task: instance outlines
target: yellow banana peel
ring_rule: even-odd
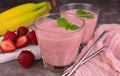
[[[41,7],[48,6],[48,10],[51,10],[52,9],[50,3],[45,1],[44,2],[36,3],[28,3],[20,5],[17,6],[7,10],[0,13],[0,22],[11,19],[12,18],[16,17],[25,13],[29,12],[34,11],[41,8]]]
[[[43,6],[45,7],[42,7],[38,10],[26,13],[24,13],[24,14],[14,18],[12,18],[8,20],[1,22],[0,23],[0,35],[1,35],[5,34],[8,30],[11,31],[15,31],[18,27],[23,26],[27,27],[30,26],[30,22],[32,22],[35,18],[44,14],[49,13],[48,8],[48,6]]]

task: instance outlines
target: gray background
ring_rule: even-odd
[[[120,14],[119,16],[120,10],[120,0],[57,0],[57,7],[50,12],[59,12],[59,6],[63,4],[68,3],[74,2],[74,3],[78,2],[83,3],[89,3],[94,4],[100,7],[101,9],[99,18],[97,26],[101,25],[99,24],[110,23],[116,23],[120,24]],[[43,67],[42,60],[35,61],[35,62],[32,66],[31,68],[27,69],[25,69],[22,67],[21,66],[18,62],[17,60],[13,60],[15,61],[11,61],[6,63],[0,64],[0,76],[58,76],[61,74],[56,74],[51,72]],[[0,12],[1,12],[7,9],[12,7],[23,3],[34,2],[39,2],[42,0],[0,0],[1,1],[0,4]]]

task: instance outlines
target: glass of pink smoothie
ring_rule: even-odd
[[[81,42],[82,38],[83,30],[82,30],[84,26],[84,20],[82,20],[82,19],[75,16],[76,15],[68,14],[68,15],[64,17],[65,16],[60,16],[60,14],[56,13],[52,14],[48,14],[38,18],[34,21],[35,29],[36,34],[41,51],[42,55],[43,62],[45,67],[49,69],[54,72],[61,72],[63,71],[68,67],[73,64],[75,60],[78,53],[79,46]],[[79,28],[75,30],[66,30],[65,28],[61,27],[59,27],[56,19],[61,17],[66,19],[73,24],[74,24],[78,26],[79,26]],[[76,19],[74,20],[73,20],[71,19]],[[77,20],[78,21],[74,21],[76,20]]]
[[[88,41],[93,37],[93,33],[94,33],[98,18],[99,12],[100,11],[99,7],[95,6],[91,4],[79,3],[68,3],[70,4],[65,4],[60,7],[60,13],[65,16],[67,13],[73,14],[80,17],[84,19],[85,23],[85,27],[83,28],[84,30],[84,34],[82,38],[82,42],[83,44],[87,44]],[[78,10],[83,10],[92,14],[92,15],[91,19],[89,16],[88,18],[86,17],[79,16],[77,13]],[[88,15],[87,13],[86,15]]]

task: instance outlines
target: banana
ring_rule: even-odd
[[[36,18],[34,18],[25,23],[21,25],[20,26],[23,26],[28,27],[32,25],[33,25],[33,23]],[[42,13],[38,16],[42,16],[46,14],[49,14],[49,11],[46,11]],[[19,27],[19,26],[18,26],[18,27]]]
[[[13,18],[23,14],[29,12],[39,9],[44,6],[48,6],[48,10],[52,9],[51,8],[50,6],[51,6],[49,2],[43,1],[45,2],[35,3],[28,3],[20,5],[17,6],[7,10],[1,13],[0,14],[0,22]]]
[[[9,30],[10,31],[14,31],[19,27],[24,25],[26,27],[30,26],[28,23],[32,21],[37,17],[44,14],[49,13],[48,8],[48,6],[43,6],[45,7],[42,7],[38,10],[26,13],[24,13],[24,14],[19,16],[6,21],[1,22],[0,25],[0,35],[6,34],[4,33]]]

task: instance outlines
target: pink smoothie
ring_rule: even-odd
[[[73,31],[63,29],[65,28],[58,27],[56,20],[51,20],[40,24],[38,27],[40,29],[36,29],[36,31],[38,42],[40,46],[41,51],[43,56],[43,58],[45,62],[46,63],[53,66],[63,66],[71,64],[73,62],[74,62],[75,59],[77,55],[80,43],[81,43],[82,34],[82,30],[80,29]],[[79,22],[74,23],[77,24],[81,25],[79,23]]]
[[[95,12],[87,11],[93,14],[94,18],[90,19],[92,18],[83,18],[85,21],[85,25],[83,29],[84,31],[82,42],[82,43],[86,43],[92,38],[96,25],[98,17],[98,14],[94,13]],[[76,15],[76,10],[78,9],[72,9],[74,10],[69,10],[61,14],[65,16],[67,12],[68,13]]]

